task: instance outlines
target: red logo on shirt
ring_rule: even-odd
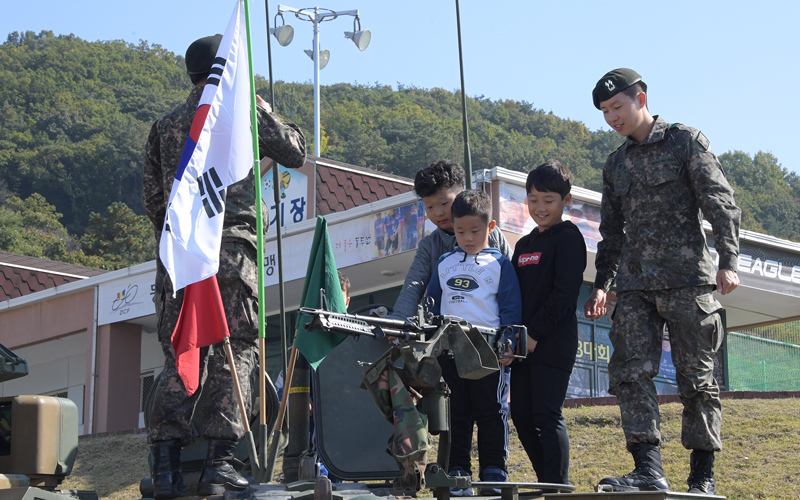
[[[524,254],[520,255],[518,261],[518,267],[534,264],[538,264],[540,260],[542,252],[534,252],[536,253]]]

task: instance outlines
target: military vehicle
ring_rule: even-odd
[[[57,488],[71,472],[77,455],[79,414],[76,404],[67,398],[33,395],[0,398],[0,500],[98,500],[97,492],[91,491],[61,490]],[[28,363],[0,344],[0,383],[28,375]]]

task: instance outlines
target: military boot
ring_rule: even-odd
[[[605,478],[600,481],[599,485],[609,485],[613,491],[650,491],[669,490],[669,486],[663,472],[659,447],[648,443],[637,443],[631,450],[634,459],[635,467],[633,471],[618,478],[614,477]]]
[[[227,491],[243,491],[248,487],[249,483],[242,475],[237,472],[231,464],[237,441],[209,439],[207,457],[204,463],[197,489],[198,496],[222,495]]]
[[[180,456],[182,446],[180,440],[170,440],[154,442],[151,446],[153,457],[153,466],[151,475],[154,491],[154,498],[159,499],[168,499],[185,496],[186,492],[186,487],[181,472],[181,460]]]
[[[711,495],[715,495],[715,483],[713,466],[715,459],[714,451],[693,450],[690,456],[690,463],[691,471],[687,481],[689,493],[694,493]]]

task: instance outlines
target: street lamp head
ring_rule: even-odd
[[[326,49],[319,52],[319,69],[322,70],[328,64],[330,56],[330,51]],[[313,61],[313,50],[304,50],[305,54],[309,56]]]
[[[292,25],[284,25],[277,28],[270,29],[270,33],[277,39],[278,43],[282,46],[286,46],[290,44],[293,39],[294,31]]]
[[[371,38],[371,34],[369,30],[362,30],[364,31],[350,32],[345,32],[345,37],[352,40],[359,49],[360,51],[364,51],[368,46],[370,42]]]
[[[282,13],[279,12],[275,17],[274,23],[276,26],[275,28],[270,29],[270,33],[276,38],[281,46],[286,46],[290,44],[293,39],[294,33],[293,27],[290,25],[285,23]],[[282,25],[278,27],[277,26],[277,20],[279,16],[282,21]]]
[[[369,45],[371,38],[371,34],[369,30],[361,30],[360,19],[356,14],[354,21],[353,32],[345,32],[345,37],[352,40],[356,45],[360,51],[364,51]]]

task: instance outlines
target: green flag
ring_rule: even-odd
[[[316,228],[309,258],[305,282],[301,299],[301,307],[320,308],[320,289],[325,288],[328,308],[331,312],[345,313],[346,309],[331,244],[329,239],[326,220],[318,215]],[[308,322],[309,318],[301,316],[298,320],[297,331],[294,345],[307,360],[315,371],[327,354],[346,339],[348,335],[326,332],[320,330],[308,331],[302,325]]]

